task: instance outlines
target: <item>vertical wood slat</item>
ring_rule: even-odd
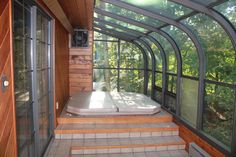
[[[0,156],[3,157],[15,157],[17,156],[16,133],[15,111],[14,100],[14,95],[13,62],[13,57],[12,34],[12,1],[10,0],[1,0],[0,3],[0,79],[4,76],[6,76],[9,82],[9,86],[7,88],[5,92],[3,92],[0,87]]]

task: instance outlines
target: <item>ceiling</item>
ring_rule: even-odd
[[[85,29],[92,30],[93,22],[93,14],[94,0],[58,0],[58,1],[66,15],[69,21],[74,28]]]

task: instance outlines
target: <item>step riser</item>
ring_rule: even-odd
[[[142,117],[139,116],[135,117],[111,117],[103,118],[105,117],[99,118],[57,118],[58,124],[127,124],[136,123],[140,124],[151,123],[157,123],[172,122],[173,120],[172,116],[148,117],[146,116]]]
[[[183,144],[178,144],[180,145],[175,145],[161,146],[141,147],[135,147],[119,148],[97,149],[87,149],[73,150],[72,148],[71,153],[73,155],[77,155],[94,154],[104,154],[121,153],[130,153],[147,152],[152,152],[156,151],[156,152],[160,151],[175,150],[183,150],[185,149],[185,145]]]
[[[55,139],[83,139],[106,138],[124,138],[141,137],[151,137],[168,136],[177,136],[179,135],[179,131],[163,131],[159,132],[137,132],[119,133],[108,133],[90,134],[55,134]]]

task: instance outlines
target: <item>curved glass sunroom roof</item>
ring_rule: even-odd
[[[231,135],[236,131],[236,127],[232,129],[233,117],[235,108],[236,92],[236,59],[235,55],[236,49],[236,0],[96,0],[94,11],[94,31],[106,35],[132,43],[138,47],[143,53],[143,58],[148,61],[144,63],[148,71],[146,80],[153,83],[158,82],[160,83],[149,87],[161,90],[166,96],[159,102],[164,102],[165,107],[172,108],[168,105],[172,102],[174,112],[178,113],[184,120],[189,121],[181,112],[185,108],[180,106],[185,103],[189,105],[188,101],[182,103],[182,96],[188,96],[188,90],[184,88],[192,86],[200,88],[193,88],[199,97],[196,97],[196,107],[201,110],[203,117],[198,121],[190,121],[194,126],[214,139],[209,140],[220,142],[220,147],[228,152],[236,150],[231,150],[231,146],[236,144],[231,138],[236,139],[236,135]],[[227,126],[228,131],[222,132],[220,125],[225,126],[225,122],[216,120],[206,116],[206,114],[214,114],[215,112],[220,113],[222,117],[228,121]],[[228,97],[222,97],[223,93],[227,93]],[[218,104],[212,101],[218,99]],[[159,82],[165,82],[163,85]],[[174,100],[178,98],[179,102]],[[220,112],[216,111],[220,108]],[[208,128],[216,128],[211,130]],[[183,95],[180,95],[181,91]]]

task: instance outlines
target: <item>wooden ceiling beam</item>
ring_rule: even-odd
[[[69,33],[73,34],[73,28],[67,17],[58,1],[56,0],[43,0],[43,1],[51,11],[57,18]]]

